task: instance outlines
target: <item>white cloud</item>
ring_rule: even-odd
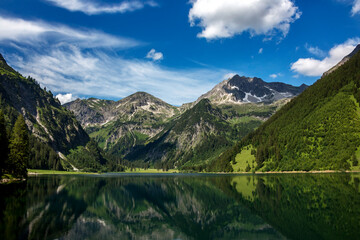
[[[275,79],[279,77],[282,77],[284,75],[281,73],[275,73],[277,74],[273,74],[269,75],[269,77]]]
[[[163,59],[163,53],[159,52],[158,51],[157,53],[155,49],[152,49],[147,53],[146,58],[151,59],[154,61],[158,61]]]
[[[208,39],[228,38],[247,31],[252,35],[259,35],[264,34],[270,36],[278,32],[282,33],[283,36],[286,36],[290,28],[290,24],[299,18],[301,13],[292,0],[245,0],[191,0],[192,6],[189,13],[189,19],[191,26],[199,25],[203,30],[198,36]]]
[[[314,47],[308,45],[308,43],[305,47],[309,53],[310,53],[318,57],[322,57],[326,56],[326,53],[324,51],[317,47]]]
[[[68,94],[57,94],[56,97],[61,103],[62,104],[64,104],[75,100],[77,98],[75,97],[70,93],[66,93]]]
[[[263,48],[260,48],[258,52],[260,54],[264,53],[263,52]]]
[[[219,69],[194,69],[186,70],[168,69],[152,62],[139,60],[130,60],[114,55],[110,55],[103,51],[89,51],[85,52],[77,47],[63,45],[46,52],[35,52],[29,48],[24,54],[25,57],[10,56],[8,62],[25,75],[30,75],[53,92],[55,93],[71,93],[75,96],[84,97],[90,96],[108,99],[119,99],[127,96],[137,91],[145,91],[172,104],[179,105],[186,102],[194,101],[202,94],[209,90],[216,84],[222,80],[224,75],[230,71]]]
[[[153,6],[151,7],[157,6],[156,2],[152,1],[145,1],[147,2],[135,0],[131,1],[124,1],[120,3],[111,5],[107,4],[108,5],[101,4],[94,1],[84,0],[45,0],[59,7],[64,8],[70,11],[79,11],[89,15],[93,15],[107,13],[121,13],[130,12],[144,8],[146,5]]]
[[[354,0],[353,6],[352,9],[352,15],[359,14],[360,12],[360,0]]]
[[[112,47],[125,48],[140,45],[137,41],[114,36],[94,30],[76,29],[67,26],[51,24],[40,21],[29,21],[17,18],[6,18],[0,16],[0,29],[4,29],[0,33],[0,42],[9,43],[9,40],[12,41],[29,44],[36,44],[40,42],[46,42],[61,43],[63,42],[72,43],[82,47],[90,48],[97,47]]]
[[[351,53],[360,41],[360,38],[356,38],[352,39],[348,39],[345,43],[337,45],[332,48],[324,59],[320,60],[312,58],[299,58],[296,62],[291,64],[291,70],[297,73],[307,76],[321,76],[322,74],[330,69],[343,59],[346,56]]]

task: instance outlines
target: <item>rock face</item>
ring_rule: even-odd
[[[30,77],[26,78],[22,76],[8,65],[0,53],[0,107],[7,110],[7,114],[13,114],[14,111],[22,114],[31,133],[43,142],[48,143],[54,150],[66,153],[71,149],[80,145],[84,145],[89,141],[89,137],[78,122],[69,111],[62,107],[59,101],[53,97],[52,93],[41,88],[39,84],[35,80]]]
[[[102,125],[114,118],[116,115],[116,113],[112,111],[112,105],[114,101],[98,99],[94,98],[84,100],[78,99],[70,103],[66,103],[64,106],[69,110],[74,113],[77,119],[81,124],[81,125],[85,127],[95,125]]]
[[[274,82],[268,83],[259,78],[240,77],[239,75],[235,75],[235,76],[222,82],[214,87],[211,91],[201,96],[194,104],[207,97],[213,104],[230,104],[257,103],[263,102],[264,103],[272,103],[281,99],[287,98],[291,98],[299,94],[308,87],[304,84],[299,87],[294,87],[294,86],[278,82]]]
[[[127,152],[134,146],[143,143],[163,130],[166,123],[173,117],[180,113],[179,109],[145,92],[138,92],[118,101],[112,101],[96,99],[92,98],[83,100],[79,99],[70,103],[65,104],[66,108],[72,111],[91,136],[99,143],[101,147],[111,153],[118,155],[122,155]]]
[[[72,111],[83,126],[87,127],[96,126],[100,126],[110,122],[118,120],[119,118],[132,120],[134,116],[141,112],[147,112],[159,118],[169,118],[178,113],[178,109],[147,93],[143,92],[138,92],[116,102],[115,101],[92,98],[86,99],[78,99],[64,105],[68,110]]]

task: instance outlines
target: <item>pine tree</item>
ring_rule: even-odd
[[[29,147],[29,139],[28,132],[23,116],[20,114],[16,121],[13,129],[9,146],[10,153],[9,154],[9,162],[10,166],[9,172],[15,177],[20,177],[27,178],[27,166],[30,154]]]
[[[352,158],[353,166],[358,166],[358,162],[357,158],[355,154],[353,154]]]
[[[1,109],[0,112],[0,177],[1,177],[3,173],[6,166],[5,165],[6,161],[7,163],[8,155],[8,139],[6,131],[6,127],[4,115]]]

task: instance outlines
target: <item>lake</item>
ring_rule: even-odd
[[[233,175],[163,174],[159,175],[143,174],[69,175],[44,175],[29,177],[27,182],[5,185],[1,185],[0,214],[0,239],[172,239],[360,239],[360,193],[359,188],[360,174],[340,174],[284,174],[262,175]]]

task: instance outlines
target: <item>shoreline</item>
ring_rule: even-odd
[[[15,179],[3,178],[5,179],[0,179],[0,184],[6,184],[15,182],[19,182],[26,181],[26,179],[14,178]]]
[[[360,170],[349,170],[345,171],[333,170],[325,170],[303,171],[282,171],[276,172],[278,171],[260,172],[174,172],[154,171],[144,172],[140,171],[128,172],[109,172],[105,173],[79,172],[57,171],[47,170],[38,170],[32,169],[28,172],[28,176],[47,175],[92,175],[113,174],[126,175],[131,174],[135,174],[133,175],[140,174],[138,175],[145,174],[166,174],[170,175],[185,174],[202,174],[225,175],[258,175],[293,174],[315,174],[338,173],[360,173]],[[1,183],[5,183],[11,181],[10,179],[1,179]]]

